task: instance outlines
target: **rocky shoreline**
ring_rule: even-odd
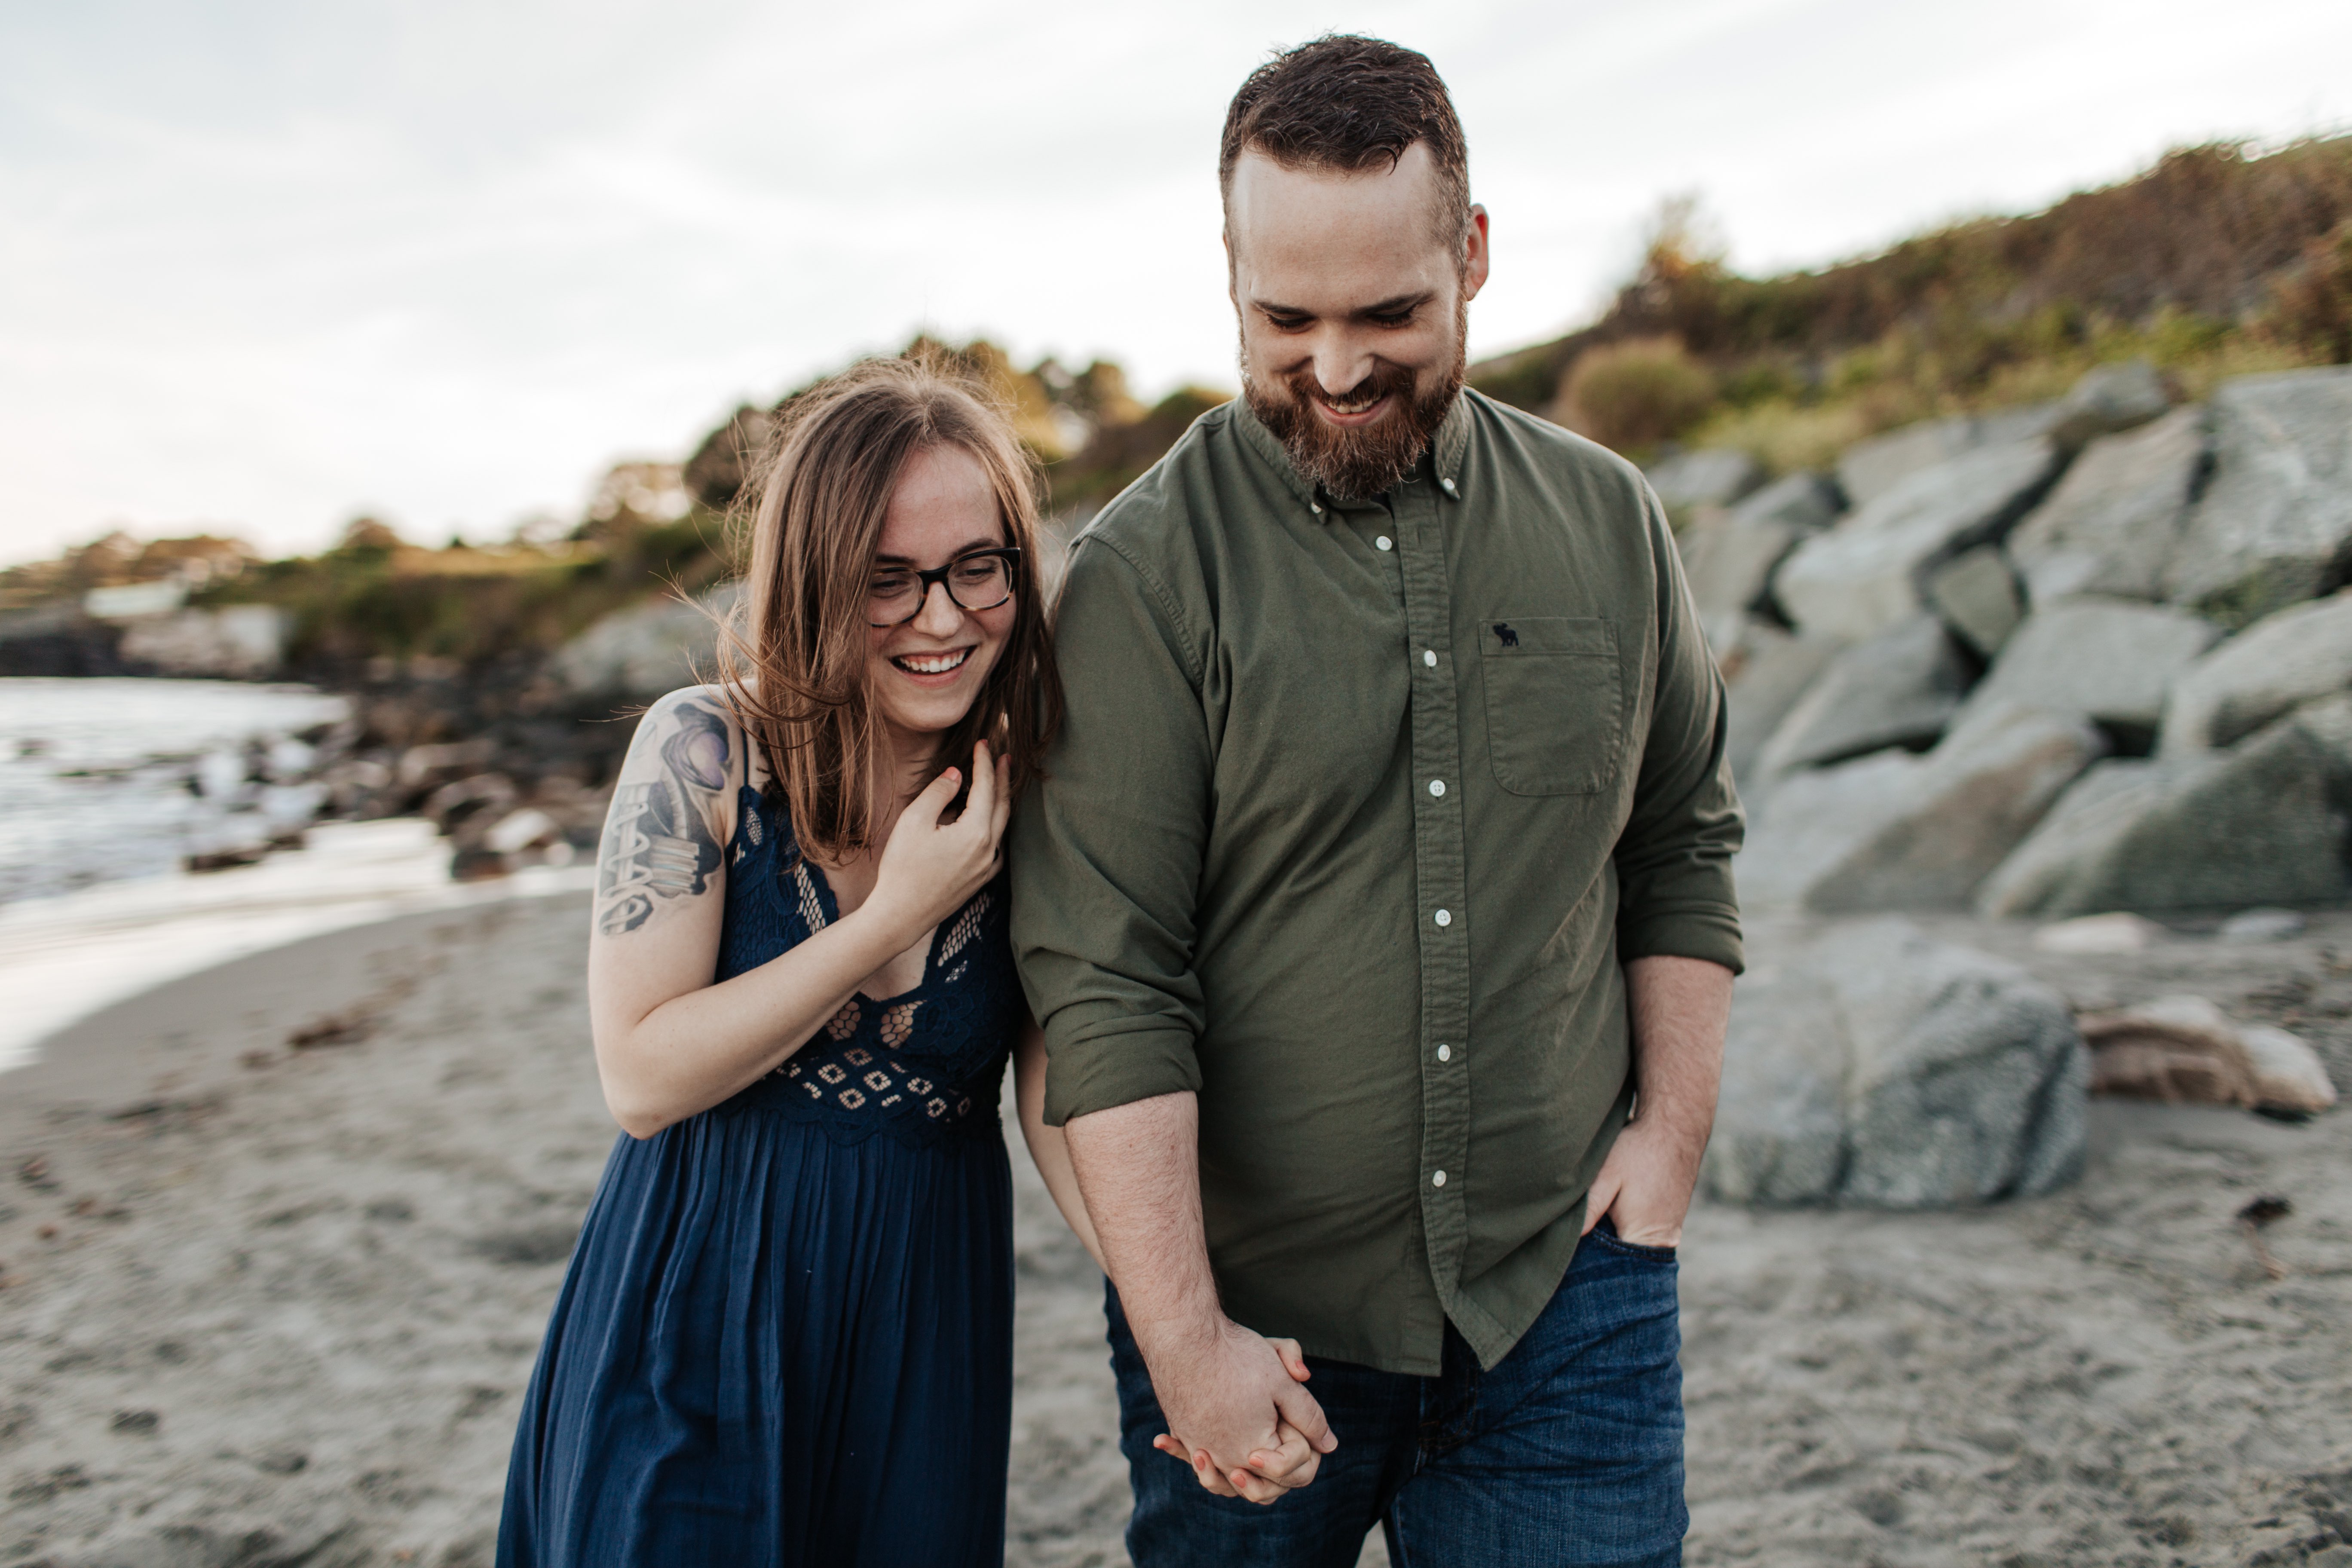
[[[217,830],[184,858],[185,869],[202,872],[247,865],[278,849],[299,847],[308,828],[321,823],[421,816],[450,842],[452,875],[466,880],[593,854],[614,774],[633,733],[640,701],[570,694],[546,678],[533,661],[505,671],[412,674],[387,679],[315,683],[349,704],[350,717],[283,735],[257,733],[203,754],[158,759],[179,766],[184,787],[218,810]],[[86,668],[76,679],[116,672]]]

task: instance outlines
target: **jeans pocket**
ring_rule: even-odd
[[[1478,629],[1489,753],[1496,782],[1510,794],[1531,796],[1598,794],[1615,778],[1623,742],[1622,674],[1615,622],[1595,618],[1490,616]]]
[[[1617,1234],[1612,1221],[1604,1217],[1590,1234],[1591,1238],[1598,1243],[1605,1249],[1622,1256],[1655,1263],[1672,1264],[1677,1261],[1678,1249],[1672,1247],[1661,1247],[1642,1245],[1627,1241]]]

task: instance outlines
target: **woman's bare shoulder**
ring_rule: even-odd
[[[680,688],[662,696],[642,711],[624,770],[624,776],[674,770],[688,754],[709,762],[713,753],[723,762],[729,782],[741,782],[745,757],[744,733],[739,712],[723,687],[715,683]]]
[[[731,727],[736,725],[735,715],[725,687],[714,682],[678,688],[657,699],[644,710],[644,718],[649,720],[674,715],[686,711],[701,711],[717,715]]]
[[[688,901],[718,889],[723,868],[723,848],[734,833],[737,787],[744,781],[747,758],[740,727],[718,687],[694,687],[670,692],[648,707],[641,717],[618,778],[600,853],[599,927],[607,937],[636,931],[671,903]]]

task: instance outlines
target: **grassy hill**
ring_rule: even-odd
[[[1640,269],[1591,327],[1474,367],[1473,384],[1639,456],[1666,442],[1748,447],[1776,470],[1820,465],[1851,441],[1918,418],[2011,405],[2053,396],[2093,364],[2140,355],[2154,361],[2193,395],[2231,374],[2352,360],[2352,136],[2301,141],[2267,152],[2229,143],[2178,149],[2130,181],[2074,195],[2040,213],[1958,223],[1854,260],[1757,279],[1736,273],[1695,240],[1688,205],[1668,204]]]

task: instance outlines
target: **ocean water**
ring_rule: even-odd
[[[302,848],[279,851],[251,866],[198,874],[181,869],[185,854],[244,843],[308,821],[318,801],[296,733],[347,716],[342,700],[304,689],[173,680],[0,679],[0,1073],[37,1058],[43,1038],[86,1014],[178,976],[304,937],[398,915],[508,898],[572,892],[593,885],[593,867],[535,867],[499,879],[457,884],[448,878],[449,847],[418,818],[312,826]]]
[[[296,733],[341,721],[349,713],[345,700],[305,688],[195,680],[0,678],[0,905],[109,881],[171,875],[187,856],[255,841],[306,823],[316,809],[320,792],[299,780],[310,762]],[[255,762],[276,782],[249,782]]]
[[[447,876],[448,850],[425,820],[402,818],[371,822],[326,824],[311,830],[306,848],[271,855],[257,865],[199,875],[173,874],[102,883],[0,907],[0,1071],[37,1059],[44,1038],[79,1017],[172,979],[291,942],[397,916],[520,897],[573,893],[593,886],[593,866],[533,867],[504,878],[457,883]]]

